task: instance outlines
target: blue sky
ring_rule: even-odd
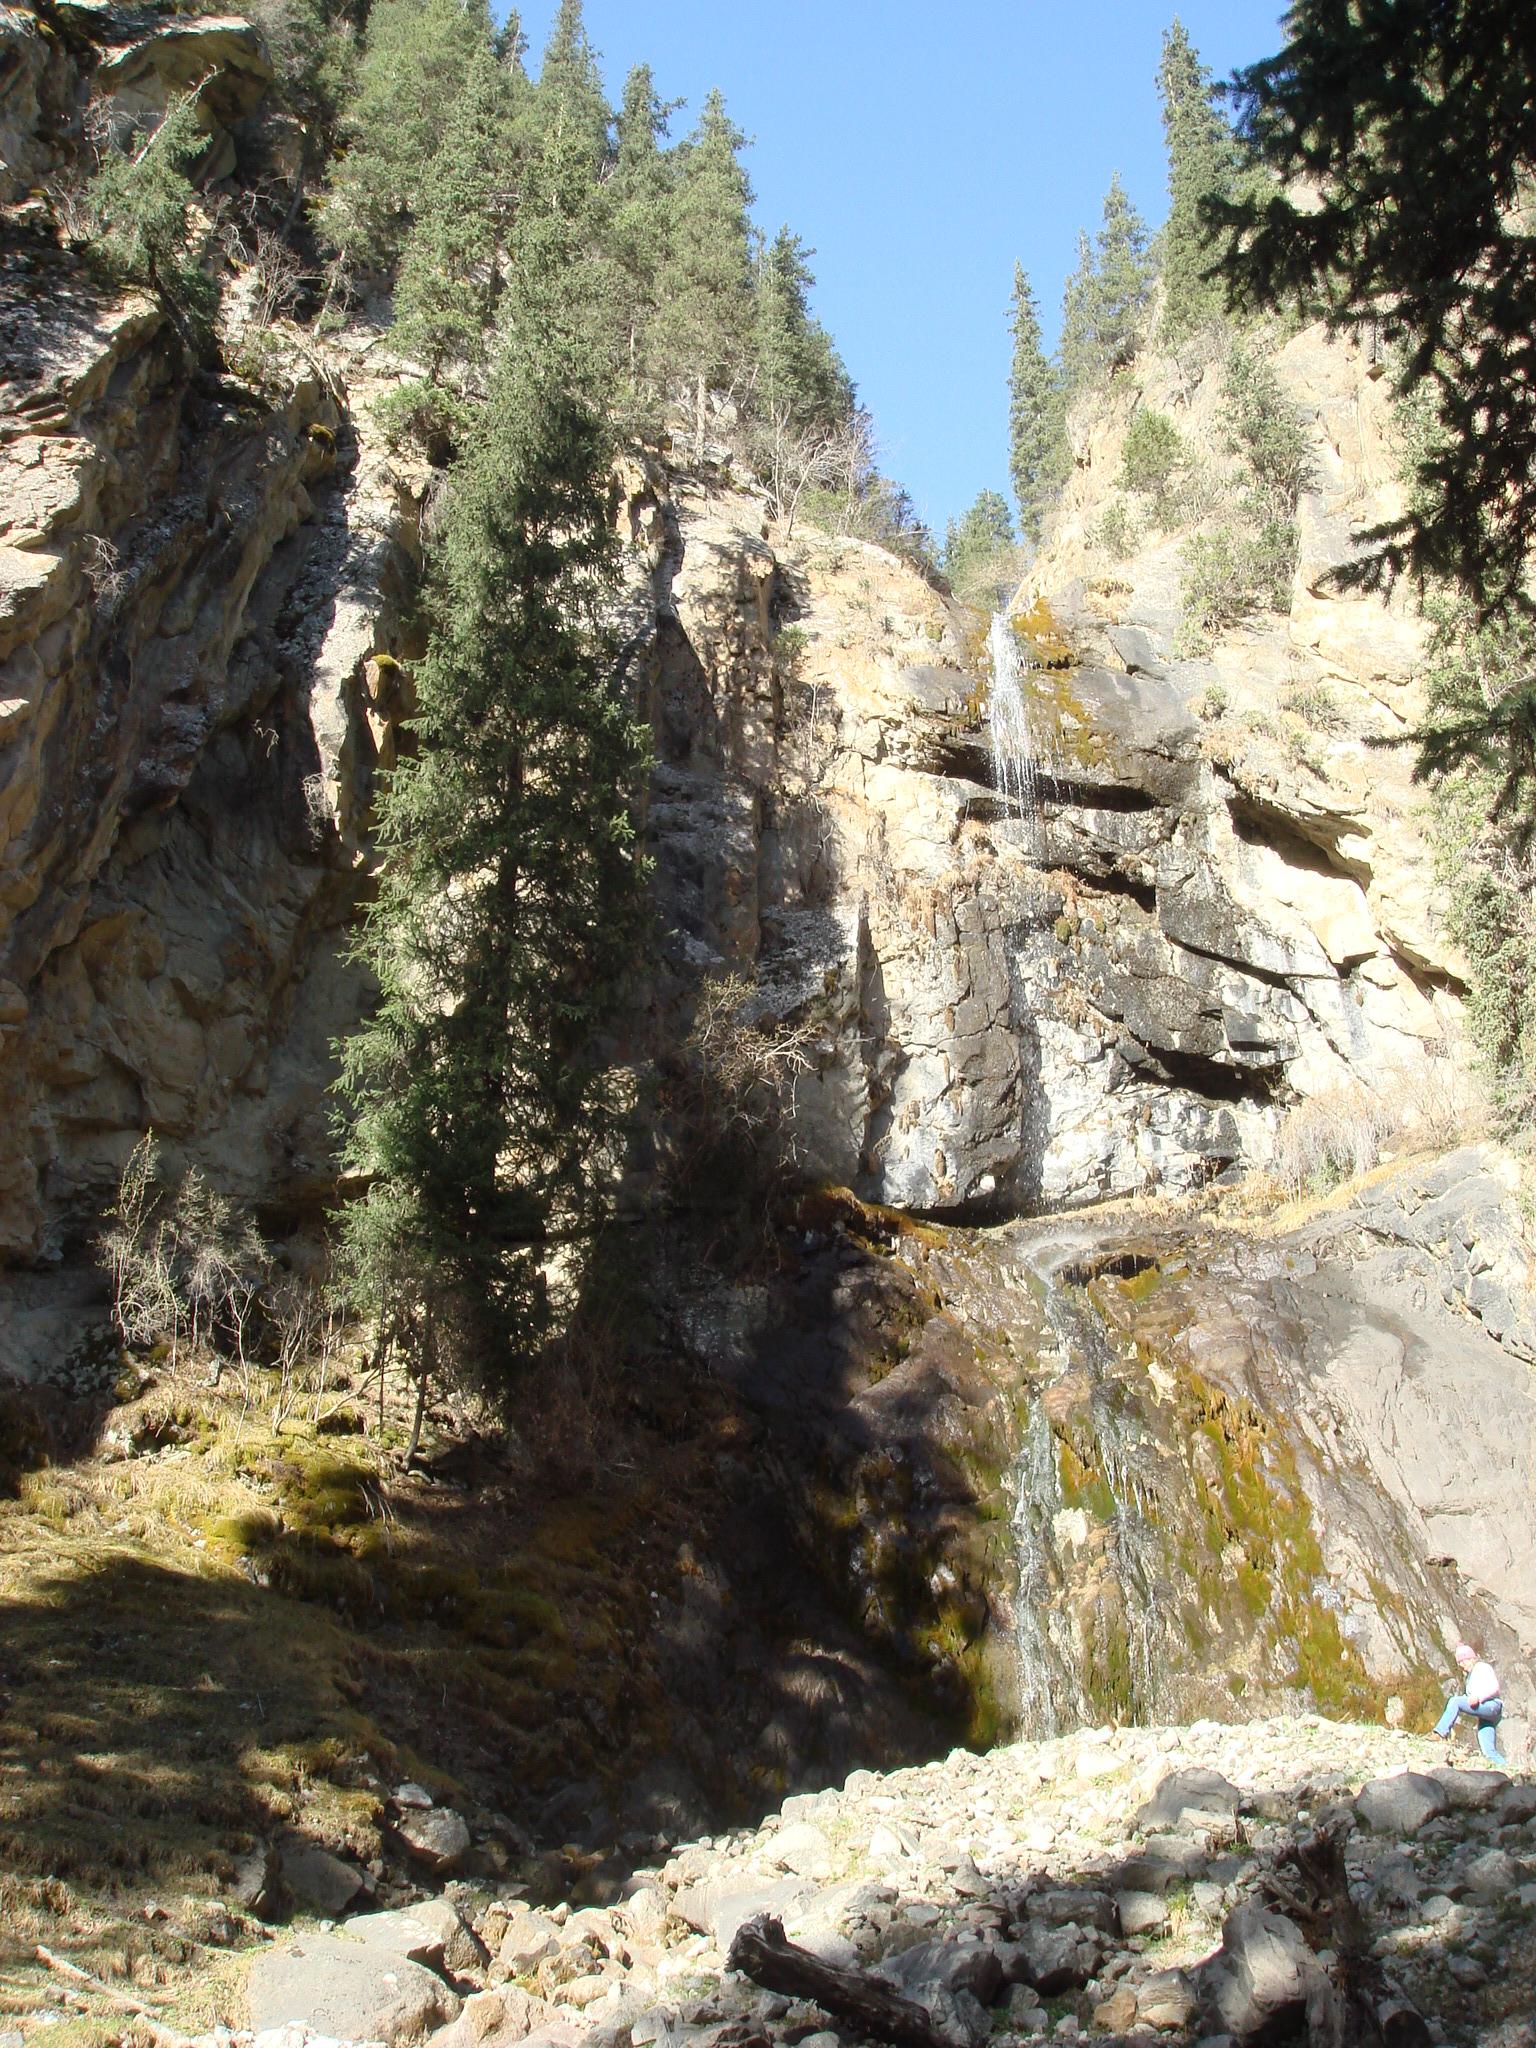
[[[1203,59],[1218,77],[1279,47],[1280,0],[952,0],[779,0],[767,7],[726,0],[672,0],[654,9],[631,0],[586,0],[586,23],[614,101],[633,62],[649,61],[661,96],[686,101],[672,132],[686,133],[708,88],[719,85],[734,120],[753,140],[745,155],[759,224],[770,234],[784,221],[815,249],[816,311],[833,334],[880,431],[885,467],[911,491],[921,513],[938,532],[986,486],[1006,491],[1007,310],[1015,261],[1028,270],[1053,340],[1063,282],[1074,263],[1078,228],[1097,226],[1104,192],[1116,169],[1151,226],[1167,208],[1155,76],[1164,29],[1177,11]],[[519,9],[535,72],[558,0],[531,0]]]

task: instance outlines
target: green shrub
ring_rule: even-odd
[[[1120,482],[1122,489],[1151,497],[1162,524],[1166,522],[1172,478],[1188,462],[1187,450],[1182,436],[1167,416],[1144,407],[1135,414],[1127,430],[1122,452]]]
[[[1312,481],[1313,465],[1307,438],[1296,409],[1283,393],[1271,362],[1246,342],[1234,341],[1227,358],[1225,382],[1228,411],[1228,447],[1244,459],[1261,499],[1271,514],[1293,515],[1300,496]]]
[[[1102,549],[1116,559],[1123,559],[1133,553],[1140,543],[1141,530],[1130,508],[1124,500],[1117,498],[1107,508],[1093,537]]]
[[[1283,611],[1288,607],[1296,553],[1296,529],[1292,520],[1269,518],[1254,533],[1229,521],[1206,533],[1192,535],[1184,544],[1184,573],[1180,590],[1185,618],[1206,635],[1218,633],[1263,610]]]

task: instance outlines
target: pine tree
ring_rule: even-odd
[[[200,360],[215,361],[219,352],[213,326],[219,298],[218,284],[195,250],[188,250],[188,212],[195,195],[189,174],[207,148],[207,136],[198,123],[194,92],[171,103],[157,128],[125,154],[111,154],[87,186],[85,197],[92,228],[92,250],[99,264],[117,280],[150,289],[189,353]]]
[[[1237,183],[1238,159],[1235,138],[1214,102],[1211,79],[1177,17],[1164,37],[1158,80],[1168,161],[1169,212],[1160,239],[1164,305],[1160,339],[1170,348],[1223,316],[1226,289],[1218,277],[1207,277],[1218,255],[1200,211],[1208,199],[1230,197]]]
[[[942,567],[958,597],[994,606],[1003,601],[1010,585],[1017,579],[1012,521],[1005,498],[995,490],[984,489],[959,521],[948,522]]]
[[[586,32],[581,0],[561,0],[542,62],[538,86],[538,111],[540,122],[547,129],[559,123],[579,142],[592,175],[596,175],[610,160],[613,116],[602,86],[597,57]]]
[[[675,164],[663,145],[672,108],[657,96],[650,67],[642,63],[630,70],[617,120],[617,155],[606,195],[609,211],[606,238],[618,271],[616,286],[621,350],[632,386],[650,381],[651,365],[644,359],[643,340],[656,315],[660,279],[667,260]]]
[[[476,51],[492,46],[492,31],[486,0],[376,0],[369,15],[367,46],[359,67],[356,99],[344,125],[348,143],[316,211],[318,228],[347,269],[387,269],[395,262],[422,197],[430,188],[430,169],[442,137],[444,113],[460,94]]]
[[[853,407],[853,388],[829,335],[810,313],[808,296],[815,281],[807,260],[812,253],[785,225],[762,253],[756,266],[754,300],[754,337],[757,371],[756,407],[766,418],[781,419],[797,432],[836,427],[847,419]]]
[[[1102,226],[1096,242],[1095,313],[1095,342],[1105,371],[1110,374],[1130,361],[1140,341],[1152,276],[1147,258],[1147,233],[1144,222],[1127,195],[1116,172],[1105,199]]]
[[[1037,303],[1024,270],[1015,266],[1012,319],[1013,349],[1009,380],[1010,474],[1018,510],[1020,535],[1037,544],[1041,536],[1045,504],[1065,478],[1068,460],[1061,376],[1044,355]]]
[[[694,395],[695,457],[702,458],[709,388],[732,382],[748,357],[752,321],[750,229],[748,219],[751,189],[737,154],[746,139],[728,118],[720,92],[710,91],[697,128],[683,148],[680,175],[673,203],[671,236],[654,333],[655,350],[668,375],[685,382]]]
[[[423,362],[433,383],[449,360],[479,367],[483,360],[500,281],[499,253],[509,230],[518,165],[514,141],[516,114],[514,79],[487,42],[474,52],[463,87],[448,112],[420,209],[402,250],[395,299],[394,341],[400,352]]]
[[[1527,584],[1536,542],[1536,381],[1530,360],[1536,308],[1529,199],[1536,179],[1536,12],[1481,0],[1395,0],[1388,6],[1345,7],[1332,0],[1295,0],[1285,13],[1283,50],[1236,75],[1239,133],[1272,177],[1269,187],[1210,202],[1211,225],[1225,237],[1228,287],[1249,308],[1326,315],[1336,330],[1371,323],[1404,338],[1398,391],[1433,403],[1443,432],[1415,464],[1414,491],[1403,516],[1367,531],[1340,580],[1375,589],[1399,577],[1454,579],[1487,611],[1536,608]]]
[[[1078,266],[1065,287],[1060,357],[1068,395],[1103,382],[1130,360],[1140,340],[1151,280],[1145,224],[1129,199],[1116,172],[1105,197],[1101,229],[1093,244],[1080,233]]]
[[[341,1088],[353,1111],[344,1156],[372,1188],[345,1216],[345,1244],[354,1286],[424,1387],[439,1371],[507,1393],[552,1324],[546,1274],[557,1241],[567,1259],[600,1208],[603,1133],[612,1129],[597,1042],[633,958],[642,905],[631,813],[645,754],[619,670],[613,615],[619,560],[610,516],[613,450],[605,361],[592,347],[591,166],[580,140],[556,129],[531,174],[514,233],[502,347],[483,414],[458,469],[428,594],[431,639],[417,678],[416,743],[382,790],[380,890],[361,947],[381,990],[375,1014],[344,1047]]]
[[[1077,264],[1064,286],[1059,353],[1065,398],[1069,397],[1093,382],[1098,372],[1094,325],[1095,260],[1092,242],[1086,232],[1079,230],[1077,246]]]

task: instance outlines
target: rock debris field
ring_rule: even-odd
[[[1088,1730],[890,1773],[855,1772],[842,1788],[790,1798],[758,1828],[693,1843],[630,1878],[610,1905],[532,1907],[518,1887],[447,1878],[440,1893],[403,1908],[275,1931],[249,1964],[247,2031],[202,2039],[278,2048],[367,2040],[404,2048],[838,2048],[879,2036],[834,2010],[843,1992],[896,1994],[894,2039],[941,2048],[1068,2041],[1469,2043],[1529,2048],[1536,1969],[1536,1784],[1477,1765],[1474,1753],[1402,1733],[1304,1717],[1236,1725]],[[781,1936],[795,1971],[816,1972],[831,2001],[766,1989],[733,1964]],[[470,1840],[458,1818],[439,1808],[439,1837]]]

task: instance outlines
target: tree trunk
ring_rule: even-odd
[[[730,1946],[729,1966],[775,1994],[812,2000],[833,2016],[849,2022],[857,2032],[900,2048],[953,2048],[925,2009],[864,1972],[836,1968],[786,1940],[781,1921],[767,1914],[743,1923]]]

